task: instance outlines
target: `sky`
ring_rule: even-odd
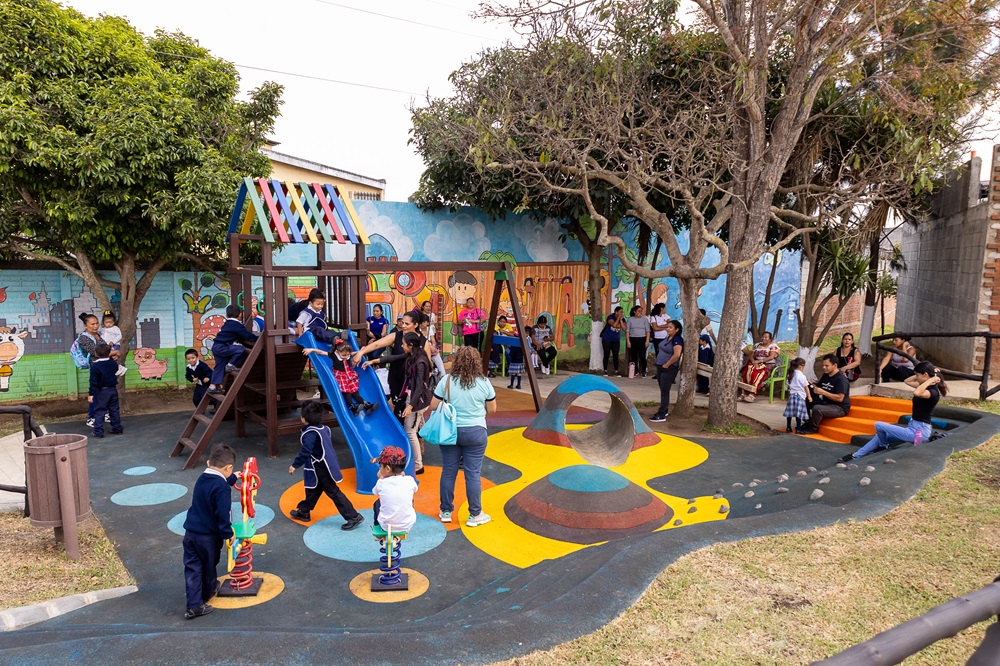
[[[269,80],[285,85],[283,110],[272,136],[280,152],[377,179],[386,179],[386,200],[405,201],[416,189],[424,164],[408,144],[411,103],[422,105],[428,93],[435,98],[451,94],[448,75],[484,49],[497,47],[518,36],[507,25],[470,18],[479,0],[283,0],[274,3],[257,0],[63,0],[63,4],[91,17],[103,14],[123,16],[140,31],[149,35],[158,28],[186,33],[218,57],[237,64],[243,90],[250,90]],[[250,67],[270,69],[301,76],[261,71]],[[315,77],[346,82],[338,83],[302,77]]]
[[[276,2],[249,0],[64,0],[64,4],[90,16],[108,14],[126,17],[132,25],[148,35],[158,28],[184,32],[219,57],[237,64],[243,90],[250,90],[269,80],[285,85],[282,112],[273,134],[279,152],[386,181],[386,201],[404,201],[417,189],[423,160],[408,146],[411,104],[423,105],[427,96],[444,97],[452,93],[448,75],[480,52],[520,38],[508,25],[471,17],[480,0],[283,0]],[[995,116],[971,146],[988,166],[998,125]]]

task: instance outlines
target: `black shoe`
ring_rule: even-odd
[[[354,518],[349,520],[340,527],[344,531],[349,531],[354,529],[361,525],[364,521],[364,517],[359,514]]]
[[[96,435],[92,435],[92,438],[104,438],[104,435],[98,435],[94,434]]]
[[[496,376],[496,375],[493,371],[489,371],[487,376],[489,377],[487,378],[495,378]]]
[[[355,416],[359,415],[363,405],[359,404],[351,404],[348,409]]]
[[[513,390],[514,388],[514,386],[513,381],[507,388],[509,389],[507,390]]]
[[[853,455],[854,454],[847,454],[839,459],[840,461],[845,463],[854,461],[855,459]]]
[[[225,395],[224,391],[220,388],[218,387],[214,387],[216,388],[209,388],[207,392],[208,394],[215,395]]]
[[[667,415],[655,414],[649,418],[650,423],[651,422],[657,423],[666,421]]]
[[[196,608],[190,608],[185,611],[184,618],[185,620],[189,620],[206,615],[212,612],[214,608],[206,604],[203,604]]]
[[[414,474],[416,475],[420,475],[425,473],[425,469],[423,467],[419,468],[421,469],[415,470]]]
[[[305,522],[310,522],[310,512],[303,512],[297,509],[289,511],[289,515],[291,518]]]
[[[123,428],[122,430],[113,430],[112,429],[111,434],[119,435],[124,433],[124,432]]]
[[[374,412],[378,407],[378,403],[366,402],[364,405],[364,410],[366,414],[370,414]]]

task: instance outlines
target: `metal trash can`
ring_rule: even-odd
[[[63,528],[63,512],[71,507],[75,508],[75,522],[80,522],[91,515],[89,492],[89,477],[87,459],[87,436],[75,434],[47,434],[24,442],[25,466],[25,477],[31,525],[39,527]],[[60,496],[60,486],[72,487],[72,503]],[[60,484],[60,474],[64,480]]]

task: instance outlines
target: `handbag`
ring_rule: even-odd
[[[446,379],[445,400],[441,401],[419,431],[419,436],[429,443],[439,445],[456,445],[457,438],[456,410],[450,403],[450,376]]]

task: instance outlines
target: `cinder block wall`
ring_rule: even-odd
[[[979,203],[980,158],[973,158],[962,170],[951,174],[937,200],[937,219],[904,229],[902,248],[908,267],[899,277],[899,292],[896,315],[896,330],[905,332],[1000,331],[1000,281],[997,270],[1000,258],[997,232],[1000,227],[1000,146],[994,148],[990,173],[992,181],[990,201]],[[980,372],[982,368],[982,344],[971,338],[916,338],[912,341],[920,351],[920,355],[950,369],[966,372]]]

